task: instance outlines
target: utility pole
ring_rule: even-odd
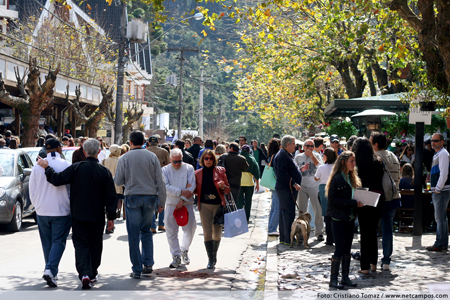
[[[203,140],[203,70],[201,71],[200,84],[199,103],[199,135]]]
[[[179,48],[169,48],[168,51],[180,51],[181,53],[179,60],[180,58],[180,82],[179,87],[180,85],[179,96],[179,101],[178,122],[178,138],[180,139],[182,138],[181,134],[182,122],[182,116],[183,96],[183,72],[184,60],[185,60],[184,56],[184,52],[192,51],[193,52],[199,52],[199,49]]]
[[[120,40],[119,47],[118,70],[117,84],[116,99],[116,109],[114,131],[114,144],[122,144],[122,138],[123,108],[123,101],[124,79],[125,58],[124,56],[125,52],[126,36],[126,3],[120,0],[120,4],[122,8],[121,14],[120,27]]]

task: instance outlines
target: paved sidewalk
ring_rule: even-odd
[[[429,292],[428,284],[450,282],[449,263],[450,259],[449,252],[430,252],[425,250],[425,246],[432,245],[435,239],[435,233],[428,233],[420,237],[414,237],[410,234],[396,233],[394,237],[394,248],[390,271],[378,271],[367,276],[357,273],[359,269],[359,261],[352,260],[350,275],[351,279],[358,283],[358,287],[347,291],[356,294],[387,291],[402,291]],[[292,248],[278,243],[278,238],[268,237],[266,278],[265,291],[288,291],[303,292],[303,297],[308,294],[320,298],[317,293],[327,293],[331,290],[328,286],[330,271],[330,258],[334,251],[334,246],[328,246],[323,242],[318,242],[312,233],[309,242],[310,249],[305,249],[303,244]],[[351,252],[360,251],[359,234],[355,234]],[[379,258],[378,269],[380,269],[382,249],[380,237],[379,242]],[[270,193],[264,193],[261,200],[270,201]],[[293,296],[299,293],[285,293],[281,292],[277,295]]]

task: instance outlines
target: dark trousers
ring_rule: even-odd
[[[325,216],[324,219],[326,227],[326,243],[330,244],[334,243],[334,237],[333,237],[331,221],[332,221],[331,217]]]
[[[350,221],[339,221],[331,220],[331,226],[335,245],[335,249],[334,256],[336,259],[340,259],[344,256],[351,256],[351,248],[353,239],[355,222],[354,220]]]
[[[240,191],[240,187],[231,187],[230,185],[230,188],[231,194],[236,204],[237,204]]]
[[[238,199],[236,203],[238,209],[245,208],[246,217],[247,219],[247,223],[248,223],[250,215],[252,203],[252,198],[254,191],[254,187],[252,186],[241,186],[239,193]]]
[[[279,224],[280,242],[282,242],[290,244],[291,242],[290,238],[291,228],[293,222],[295,218],[295,200],[297,197],[298,192],[294,189],[292,193],[290,190],[285,190],[277,189],[276,192],[278,196],[279,200]]]
[[[360,266],[361,270],[370,270],[370,264],[377,265],[378,253],[378,245],[377,230],[384,204],[383,206],[379,207],[366,206],[357,208],[358,214],[358,220],[360,228],[361,250],[360,252],[361,254]]]
[[[92,280],[98,273],[97,269],[100,265],[102,252],[103,234],[105,224],[97,222],[83,221],[72,219],[72,238],[75,250],[75,255],[76,267],[80,280],[84,276],[88,276]]]

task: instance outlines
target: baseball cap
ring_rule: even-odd
[[[338,141],[339,143],[339,139],[338,135],[334,134],[332,136],[331,134],[330,141],[331,143],[335,141]]]
[[[189,218],[189,214],[185,206],[181,206],[183,207],[180,209],[175,209],[173,213],[173,215],[176,221],[178,226],[184,226],[188,224]]]
[[[52,138],[48,139],[45,143],[46,150],[47,149],[54,149],[61,145],[59,141],[55,138]]]
[[[242,147],[242,151],[249,152],[250,152],[250,146],[248,145],[243,145]]]
[[[159,139],[162,137],[158,134],[154,134],[153,136],[157,138],[158,139]]]
[[[158,143],[158,138],[155,136],[151,136],[148,141],[150,143]]]

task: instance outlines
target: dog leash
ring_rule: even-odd
[[[290,187],[291,194],[293,198],[295,205],[297,208],[300,214],[302,212],[299,208],[299,207],[294,196],[293,190],[292,188],[292,184],[291,184],[293,179],[291,177],[289,185]]]

